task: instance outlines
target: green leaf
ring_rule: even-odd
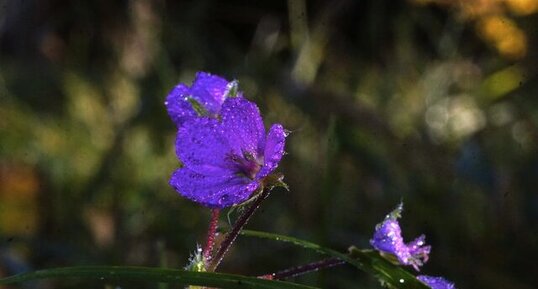
[[[279,288],[288,289],[316,289],[318,288],[288,282],[273,280],[268,280],[238,275],[218,273],[200,272],[192,272],[180,270],[145,267],[98,266],[81,266],[79,267],[69,267],[40,270],[33,272],[25,273],[2,279],[0,279],[0,285],[18,283],[41,279],[62,278],[83,278],[96,279],[108,281],[129,280],[139,280],[157,282],[182,284],[183,285],[194,285],[217,288],[228,288],[275,289]]]
[[[412,274],[400,267],[393,264],[380,255],[377,251],[369,250],[360,250],[354,247],[349,248],[349,254],[345,254],[332,249],[326,248],[314,243],[292,237],[265,232],[244,230],[240,233],[245,236],[262,238],[291,243],[320,253],[341,259],[363,271],[373,275],[381,281],[385,285],[390,288],[409,289],[429,289],[429,287],[422,283]]]

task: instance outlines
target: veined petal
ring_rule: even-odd
[[[247,200],[250,196],[258,187],[258,183],[244,177],[229,174],[227,175],[216,175],[210,176],[198,173],[184,167],[177,170],[173,173],[170,179],[169,184],[181,195],[205,206],[215,208],[222,208],[241,203]]]
[[[234,98],[229,98],[224,101],[221,111],[222,119],[222,125],[231,146],[236,154],[241,156],[247,153],[253,154],[254,157],[261,156],[263,148],[265,144],[265,128],[258,107],[253,103],[243,98],[236,97]]]
[[[232,153],[232,150],[228,142],[228,138],[224,136],[224,132],[218,120],[210,118],[193,118],[185,122],[183,126],[179,128],[176,141],[176,153],[179,159],[185,166],[196,172],[207,175],[213,175],[226,174],[233,171],[232,167],[233,163],[229,159]]]
[[[455,289],[455,285],[452,283],[441,277],[435,277],[424,275],[420,275],[416,277],[418,278],[417,279],[421,281],[433,289]]]
[[[209,112],[213,114],[218,114],[220,110],[221,106],[224,101],[227,90],[227,86],[229,82],[225,79],[221,77],[204,72],[198,72],[196,76],[190,89],[190,93],[194,99],[195,99]]]
[[[168,95],[165,102],[166,107],[169,115],[174,122],[177,126],[181,126],[185,120],[197,116],[196,112],[193,108],[191,103],[186,100],[190,93],[189,89],[186,85],[182,84],[178,84]]]
[[[287,133],[281,124],[274,124],[270,129],[265,143],[264,154],[264,162],[263,166],[258,174],[256,178],[260,179],[266,176],[276,169],[284,153],[285,140]]]

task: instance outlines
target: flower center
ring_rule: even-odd
[[[237,167],[239,173],[251,179],[255,179],[256,175],[260,170],[263,164],[263,160],[259,158],[253,153],[244,151],[242,156],[233,155],[232,158],[233,161]]]

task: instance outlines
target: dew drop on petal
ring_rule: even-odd
[[[219,204],[223,204],[227,203],[229,199],[229,195],[225,195],[221,196],[218,202]]]

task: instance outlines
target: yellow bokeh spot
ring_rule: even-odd
[[[469,19],[475,19],[480,18],[486,15],[491,15],[493,14],[502,13],[502,5],[500,5],[502,0],[467,0],[463,1],[453,2],[458,4],[456,5],[460,5],[460,10],[464,18]]]
[[[477,28],[479,35],[495,47],[501,55],[511,59],[519,59],[525,56],[527,52],[527,41],[526,36],[523,31],[521,31],[511,19],[498,15],[483,17],[481,20],[477,22]]]
[[[535,13],[538,11],[538,0],[504,0],[511,12],[518,15],[527,15]]]

